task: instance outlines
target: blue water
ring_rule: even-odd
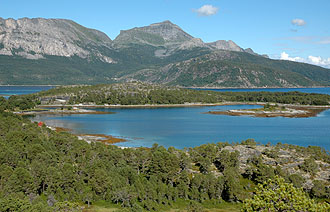
[[[246,116],[232,116],[203,114],[211,110],[222,110],[248,108],[255,108],[259,106],[247,105],[238,105],[234,106],[198,107],[174,108],[140,109],[97,109],[103,111],[109,111],[116,112],[116,114],[98,115],[68,115],[64,116],[44,115],[33,118],[36,121],[42,120],[51,126],[55,126],[73,129],[74,133],[100,134],[104,134],[122,137],[128,139],[128,142],[118,144],[118,145],[131,147],[144,146],[150,147],[153,143],[157,143],[166,147],[172,146],[179,148],[198,146],[205,143],[212,143],[221,141],[236,142],[252,138],[259,142],[264,143],[270,142],[274,144],[278,142],[300,145],[304,146],[313,145],[321,146],[330,151],[330,110],[324,111],[316,117],[306,118],[285,118],[281,117],[271,118],[258,118]],[[0,86],[0,95],[8,95],[27,94],[49,89],[53,87],[47,86]],[[330,94],[330,88],[307,88],[287,89],[283,88],[275,89],[270,88],[266,89],[211,89],[218,91],[267,91],[274,92],[297,91],[309,93],[315,93]]]
[[[50,89],[56,87],[54,86],[0,86],[0,96],[5,96],[3,97],[7,98],[12,95],[21,95],[34,93],[39,92],[41,91]]]
[[[285,118],[281,117],[269,118],[260,118],[245,116],[232,116],[203,114],[211,110],[221,110],[251,108],[255,108],[260,106],[246,105],[237,105],[233,106],[192,107],[180,108],[134,109],[97,109],[101,111],[108,111],[117,112],[116,114],[98,115],[79,115],[57,116],[42,115],[34,118],[35,121],[43,121],[50,125],[55,126],[73,129],[73,133],[104,134],[122,137],[128,139],[128,142],[117,144],[120,146],[136,147],[143,146],[151,147],[153,143],[157,143],[166,147],[173,146],[177,148],[191,147],[198,146],[205,143],[211,143],[223,141],[234,142],[239,142],[249,138],[253,138],[257,141],[265,144],[269,142],[275,144],[279,142],[305,146],[312,145],[321,146],[330,151],[330,110],[324,111],[316,117],[306,118]]]
[[[320,88],[262,88],[244,89],[239,89],[241,88],[233,89],[197,89],[200,90],[207,90],[225,92],[256,92],[260,91],[275,92],[288,92],[297,91],[305,93],[315,93],[326,94],[330,95],[330,87],[324,87]]]

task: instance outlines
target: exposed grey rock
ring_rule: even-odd
[[[40,54],[30,54],[26,52],[18,52],[17,55],[21,56],[27,59],[40,59],[45,58]]]
[[[16,20],[12,19],[4,19],[0,18],[0,45],[1,43],[0,54],[7,55],[19,55],[28,59],[39,59],[44,57],[41,55],[49,55],[69,57],[76,55],[82,58],[87,58],[93,55],[97,55],[102,58],[105,58],[97,49],[98,46],[104,46],[110,48],[111,40],[108,36],[101,32],[93,29],[86,28],[70,20],[61,19],[25,18]],[[112,59],[103,59],[104,62],[112,61]]]
[[[115,44],[141,43],[146,44],[158,46],[165,45],[170,45],[176,43],[181,43],[193,39],[193,37],[187,33],[182,30],[181,28],[174,24],[169,21],[165,21],[163,22],[157,23],[142,27],[136,27],[132,29],[126,30],[121,30],[120,34],[116,38],[114,41]]]
[[[196,47],[214,50],[224,50],[244,52],[250,53],[256,55],[251,49],[244,50],[232,41],[227,41],[221,40],[211,43],[204,43],[201,39],[193,37],[184,31],[178,26],[168,21],[157,23],[142,27],[137,27],[127,30],[122,30],[113,43],[110,38],[105,34],[97,30],[86,28],[70,20],[60,19],[28,18],[24,18],[16,20],[12,19],[4,19],[0,18],[0,55],[18,55],[28,59],[41,59],[46,55],[63,56],[65,57],[78,56],[82,58],[88,58],[95,57],[104,62],[109,63],[116,63],[116,61],[98,50],[100,46],[107,49],[118,48],[134,43],[151,45],[157,47],[161,46],[165,49],[157,49],[154,54],[157,57],[165,57],[171,55],[174,51],[196,48]]]
[[[184,49],[190,49],[196,47],[207,47],[207,46],[201,39],[197,38],[192,38],[194,39],[191,39],[182,43],[179,47],[179,49],[183,50]]]
[[[235,43],[234,42],[230,40],[228,41],[222,40],[218,40],[218,41],[210,43],[207,43],[208,46],[215,49],[223,50],[236,51],[240,52],[244,52],[244,50]]]

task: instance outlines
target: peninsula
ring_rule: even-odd
[[[208,114],[223,115],[240,116],[244,115],[258,117],[277,117],[300,118],[304,118],[317,116],[319,113],[330,108],[330,106],[322,106],[296,105],[272,104],[266,103],[268,104],[260,104],[264,106],[262,107],[264,108],[252,109],[241,109],[237,110],[215,111],[209,111]]]

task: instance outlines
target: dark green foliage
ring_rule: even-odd
[[[257,145],[257,142],[253,139],[248,139],[246,140],[241,142],[241,145],[246,145],[252,147]]]
[[[65,132],[59,133],[53,131],[44,126],[38,127],[37,123],[32,123],[28,120],[8,112],[0,112],[0,211],[74,211],[79,210],[77,203],[89,205],[102,201],[128,208],[132,211],[148,210],[153,211],[160,211],[163,207],[167,208],[179,201],[192,201],[187,209],[191,211],[202,210],[199,203],[228,201],[235,202],[240,202],[247,198],[257,182],[261,182],[268,178],[274,178],[274,174],[280,172],[267,165],[263,164],[260,157],[254,157],[250,159],[250,175],[240,173],[239,151],[224,150],[227,146],[236,147],[227,143],[207,144],[184,151],[155,145],[151,148],[121,149],[115,146],[98,143],[88,144]],[[310,194],[314,197],[328,198],[329,190],[324,183],[316,182]],[[299,178],[290,176],[291,182],[299,182]],[[252,139],[242,143],[253,145]]]
[[[107,104],[136,105],[153,104],[173,104],[196,103],[216,103],[225,101],[236,102],[268,102],[287,104],[317,105],[320,104],[329,105],[330,99],[330,95],[322,94],[315,94],[296,92],[221,92],[200,90],[188,89],[135,82],[136,83],[127,83],[107,85],[81,86],[74,86],[60,87],[41,92],[37,94],[26,97],[25,98],[33,98],[38,102],[49,103],[53,103],[56,98],[69,98],[67,104],[92,103],[100,105]],[[268,104],[268,108],[273,107]],[[42,100],[46,98],[46,102]]]
[[[158,85],[139,83],[125,83],[121,84],[106,85],[84,86],[77,86],[61,87],[41,92],[35,95],[35,99],[43,101],[44,98],[51,104],[57,97],[66,97],[70,98],[68,102],[69,104],[90,103],[101,105],[105,104],[118,105],[133,105],[156,104],[173,104],[196,103],[214,103],[222,101],[220,96],[213,92],[207,91],[201,91],[189,89],[182,89],[175,87],[170,87]]]
[[[303,93],[295,91],[293,92],[221,92],[222,98],[227,101],[252,102],[269,102],[287,104],[292,104],[313,105],[329,105],[330,100],[330,96],[321,94],[311,93]]]
[[[289,180],[295,187],[299,188],[303,187],[302,186],[305,181],[305,179],[299,174],[293,174],[289,176]]]
[[[118,204],[124,207],[134,208],[138,211],[142,208],[146,210],[157,210],[163,206],[169,206],[179,199],[190,200],[201,202],[209,200],[220,200],[226,190],[232,201],[243,199],[237,197],[237,192],[242,192],[239,182],[239,174],[236,168],[233,173],[228,173],[235,176],[224,178],[208,173],[197,173],[192,176],[190,170],[190,157],[186,152],[172,148],[167,149],[155,145],[150,149],[141,148],[137,149],[123,149],[113,146],[109,146],[99,143],[88,144],[67,133],[57,133],[45,127],[39,127],[34,123],[10,113],[2,112],[0,116],[0,168],[0,198],[2,207],[11,207],[15,210],[27,211],[30,209],[16,209],[22,207],[36,207],[40,204],[53,210],[76,210],[75,202],[80,202],[89,205],[96,201],[102,200]],[[216,155],[217,146],[212,144],[195,149],[213,161]],[[25,198],[31,195],[38,197],[47,196],[37,203],[31,202],[27,203]],[[6,200],[5,196],[20,194],[13,200]],[[53,202],[50,206],[45,202]]]
[[[255,156],[250,158],[248,162],[250,164],[250,168],[245,173],[247,177],[257,183],[261,183],[268,179],[270,179],[274,178],[275,174],[275,170],[271,166],[267,165],[262,162],[262,157],[261,155],[259,156]]]
[[[300,165],[300,167],[302,170],[311,174],[314,174],[317,169],[318,169],[318,165],[317,164],[313,158],[307,158],[309,159],[305,159],[302,165]]]
[[[275,150],[273,149],[269,150],[271,149],[267,149],[262,153],[265,155],[270,158],[277,159],[278,157],[278,152]]]
[[[27,95],[22,95],[18,96],[16,95],[12,95],[14,96],[10,96],[7,103],[7,108],[12,110],[17,108],[20,110],[24,110],[33,108],[36,106],[36,102],[34,101],[33,96]]]
[[[330,189],[325,186],[322,182],[318,180],[314,180],[313,182],[314,186],[312,188],[310,192],[310,194],[312,197],[321,198],[329,198],[330,196]]]

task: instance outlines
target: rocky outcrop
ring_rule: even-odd
[[[244,52],[244,50],[235,43],[234,42],[230,40],[228,41],[222,40],[218,40],[218,41],[210,43],[207,43],[207,44],[210,48],[222,50],[236,51],[240,52]]]
[[[187,33],[182,30],[181,28],[174,24],[169,21],[165,21],[158,23],[152,24],[148,26],[142,27],[137,27],[132,29],[126,30],[122,30],[119,34],[114,41],[115,44],[121,45],[133,43],[140,43],[152,45],[157,46],[169,46],[175,44],[180,44],[186,41],[193,39],[193,37]]]
[[[0,55],[17,55],[29,59],[42,59],[45,55],[62,56],[67,57],[78,56],[82,58],[88,58],[95,57],[104,62],[109,63],[116,63],[114,59],[103,53],[100,49],[104,48],[111,51],[112,48],[120,49],[128,45],[133,44],[149,45],[159,47],[165,47],[162,49],[156,49],[154,55],[157,57],[166,57],[178,50],[183,50],[197,48],[203,48],[213,50],[227,50],[232,51],[245,52],[257,55],[250,49],[244,50],[232,41],[227,41],[221,40],[211,43],[204,43],[201,39],[193,37],[184,31],[178,26],[169,21],[151,24],[150,26],[138,27],[127,30],[122,30],[113,42],[106,34],[97,30],[86,28],[70,20],[60,19],[28,18],[24,18],[16,20],[12,19],[4,19],[0,18]]]
[[[195,38],[187,33],[178,26],[168,21],[153,24],[122,31],[113,41],[102,32],[84,27],[70,20],[61,19],[27,18],[16,19],[0,19],[0,84],[45,84],[108,83],[120,81],[141,80],[141,81],[174,85],[204,87],[273,87],[328,86],[330,82],[330,71],[316,66],[288,61],[266,59],[264,55],[258,55],[251,48],[244,49],[232,41],[221,40],[211,43],[205,43],[200,38]]]
[[[108,36],[101,32],[93,29],[86,28],[70,20],[61,19],[25,18],[16,20],[12,19],[0,19],[0,54],[5,55],[18,55],[30,59],[42,59],[44,55],[63,56],[65,57],[78,56],[82,58],[88,58],[96,55],[102,58],[106,57],[97,48],[101,46],[108,48],[110,48],[111,40]],[[110,63],[114,60],[111,59],[105,59],[102,61]]]

